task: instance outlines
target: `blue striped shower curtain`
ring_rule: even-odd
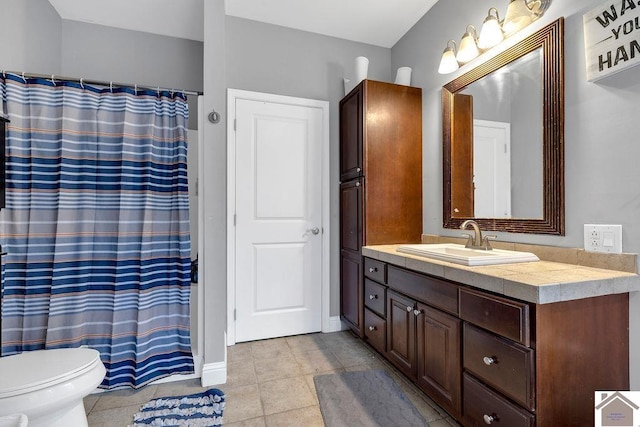
[[[140,387],[162,377],[193,372],[189,330],[190,254],[186,140],[188,109],[184,96],[163,91],[144,91],[131,88],[101,88],[70,82],[55,82],[45,79],[29,79],[9,74],[0,79],[5,112],[10,120],[7,130],[7,200],[2,215],[2,247],[9,254],[4,257],[4,292],[2,304],[2,356],[38,349],[87,346],[98,350],[108,370],[102,388]]]

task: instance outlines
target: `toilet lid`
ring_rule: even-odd
[[[93,368],[100,360],[98,351],[87,348],[66,348],[60,349],[30,351],[15,355],[0,358],[0,399],[43,388],[65,381]]]

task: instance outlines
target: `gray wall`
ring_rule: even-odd
[[[226,17],[226,87],[231,88],[330,101],[330,146],[331,254],[331,306],[330,315],[339,316],[339,224],[338,220],[339,206],[339,164],[338,103],[344,96],[343,76],[351,76],[354,60],[358,56],[366,56],[369,60],[368,79],[391,81],[391,54],[390,49],[364,44],[234,17]]]
[[[524,37],[561,16],[565,16],[565,142],[566,236],[552,236],[499,233],[499,239],[520,242],[568,247],[583,247],[583,223],[623,224],[623,251],[640,254],[640,170],[637,166],[640,150],[637,138],[640,91],[639,68],[630,69],[596,83],[587,83],[582,18],[585,12],[601,4],[602,0],[567,0],[553,2],[543,18],[513,37]],[[392,66],[408,65],[414,68],[414,84],[423,88],[424,182],[424,231],[429,234],[458,235],[459,231],[442,229],[442,170],[441,87],[469,67],[464,67],[456,73],[444,76],[437,74],[439,60],[448,38],[459,38],[467,24],[481,25],[487,11],[496,2],[481,0],[471,3],[464,0],[441,0],[392,48]],[[632,293],[630,307],[631,375],[631,389],[640,389],[640,292]]]
[[[198,91],[203,89],[203,42],[194,41],[61,19],[55,10],[47,0],[34,0],[22,1],[0,0],[3,19],[0,28],[0,37],[8,42],[4,43],[0,55],[0,69],[41,74],[53,74],[67,77],[111,81],[127,84],[137,84]],[[197,129],[197,99],[192,95],[189,99],[190,113],[190,128]]]
[[[68,20],[63,20],[61,39],[62,75],[104,81],[111,81],[127,84],[135,84],[196,91],[201,92],[203,87],[203,42],[195,41]],[[188,96],[190,114],[189,129],[197,129],[197,96]]]
[[[0,69],[4,70],[60,74],[62,69],[61,48],[61,36],[62,26],[60,18],[56,11],[47,0],[30,0],[26,1],[0,0],[0,10],[2,10],[2,20],[0,26],[0,40],[4,40],[0,52]]]
[[[204,289],[204,334],[205,338],[204,359],[205,364],[215,365],[221,369],[226,369],[226,321],[227,317],[226,290],[226,113],[217,125],[206,121],[203,127],[204,141],[201,164],[207,166],[201,169],[203,175],[199,187],[204,205],[203,228],[201,232],[204,248],[199,264],[201,269],[199,278]],[[225,67],[225,11],[224,0],[204,1],[204,97],[205,111],[225,112],[226,98]]]
[[[205,2],[205,98],[206,110],[226,111],[226,88],[230,88],[330,101],[331,213],[331,316],[339,315],[338,208],[338,102],[344,95],[343,77],[349,74],[355,57],[366,56],[370,61],[368,76],[373,79],[389,81],[391,77],[391,58],[389,49],[343,40],[233,17],[224,17],[224,0]],[[225,114],[220,124],[205,123],[204,183],[200,191],[204,191],[205,209],[205,257],[199,264],[205,266],[205,333],[206,339],[205,364],[221,363],[225,358],[224,337],[226,325],[226,135]]]

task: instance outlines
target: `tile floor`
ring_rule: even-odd
[[[327,334],[313,334],[236,344],[228,349],[228,376],[226,384],[215,386],[226,393],[226,406],[223,417],[225,427],[288,426],[324,426],[313,383],[313,374],[372,369],[385,369],[399,385],[432,427],[460,427],[446,413],[421,393],[375,352],[349,332],[345,331]],[[84,401],[90,427],[124,427],[131,424],[133,416],[142,404],[156,397],[196,393],[204,390],[197,379],[149,386],[137,391],[123,390],[90,395]]]

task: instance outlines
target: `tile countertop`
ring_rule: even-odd
[[[468,266],[397,252],[398,245],[363,246],[362,251],[363,256],[371,258],[411,270],[450,280],[517,299],[539,304],[544,304],[621,293],[640,291],[640,276],[633,273],[569,264],[545,261],[483,266]]]

